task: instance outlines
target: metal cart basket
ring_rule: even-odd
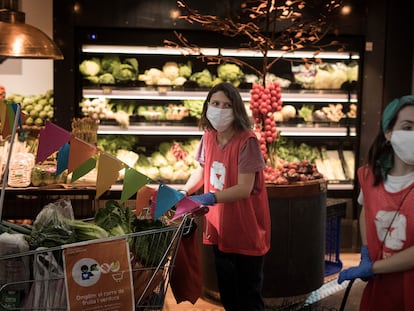
[[[0,257],[0,267],[6,271],[7,282],[0,285],[0,310],[69,310],[66,299],[65,283],[66,277],[63,267],[63,253],[64,249],[75,244],[69,244],[52,248],[47,248],[7,255]],[[189,230],[193,219],[184,215],[177,221],[163,227],[137,232],[122,236],[87,241],[81,243],[96,243],[118,239],[126,239],[129,245],[135,304],[135,310],[162,310],[176,256],[182,236]]]

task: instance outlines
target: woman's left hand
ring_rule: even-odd
[[[348,280],[353,280],[357,278],[359,278],[365,281],[375,276],[376,275],[372,272],[372,268],[373,262],[370,260],[365,260],[360,262],[359,266],[349,268],[344,270],[340,272],[338,279],[338,283],[341,284],[343,281]]]
[[[197,195],[190,196],[191,200],[192,198],[193,200],[201,203],[201,205],[208,206],[214,205],[216,202],[216,198],[214,194],[215,193],[209,192],[208,193]]]

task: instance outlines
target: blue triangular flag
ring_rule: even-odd
[[[64,170],[68,168],[68,161],[69,157],[70,145],[67,143],[66,143],[58,150],[57,159],[57,164],[56,175],[60,175]]]
[[[165,185],[161,183],[158,188],[156,205],[154,215],[154,219],[157,219],[167,211],[173,207],[174,205],[184,197],[184,194],[183,194],[175,189]]]

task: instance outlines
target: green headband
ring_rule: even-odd
[[[386,107],[383,112],[382,117],[382,129],[384,133],[388,130],[391,122],[402,108],[407,105],[414,105],[414,95],[407,95],[400,98],[397,98],[390,102]]]

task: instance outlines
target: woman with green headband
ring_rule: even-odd
[[[360,310],[391,311],[403,311],[414,310],[414,95],[408,95],[394,100],[387,105],[382,116],[381,128],[369,151],[367,164],[358,169],[358,174],[361,190],[358,201],[362,208],[359,220],[362,244],[361,251],[361,260],[359,265],[342,271],[339,276],[338,283],[359,278],[367,282],[360,303]]]

